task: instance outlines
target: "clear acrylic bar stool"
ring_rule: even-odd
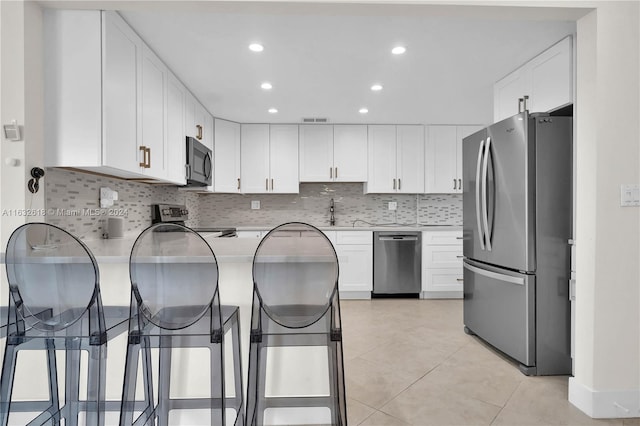
[[[321,231],[310,225],[302,223],[287,223],[274,228],[262,240],[255,253],[253,264],[254,289],[249,362],[249,378],[247,398],[247,422],[252,425],[277,424],[322,424],[347,425],[342,345],[342,337],[338,291],[338,261],[333,245]],[[301,385],[289,379],[310,374]],[[289,382],[287,387],[281,384]]]
[[[10,292],[6,330],[6,346],[0,381],[0,425],[7,425],[10,412],[40,412],[29,424],[54,424],[77,425],[84,411],[87,425],[104,425],[105,399],[105,385],[107,341],[119,334],[126,332],[129,312],[126,308],[104,308],[101,300],[98,268],[94,256],[82,242],[61,228],[45,223],[29,223],[17,228],[8,240],[5,262]],[[17,359],[20,351],[46,350],[49,398],[45,401],[12,401]],[[56,351],[64,351],[65,389],[63,405],[59,396]],[[87,392],[86,399],[80,395],[81,351],[88,351]]]
[[[210,416],[210,425],[244,425],[244,410],[240,358],[239,314],[237,307],[220,306],[218,286],[218,265],[212,249],[199,234],[184,226],[175,224],[155,224],[143,231],[135,242],[130,256],[131,300],[131,315],[124,381],[120,425],[145,424],[169,425],[171,410],[206,410]],[[209,397],[171,398],[171,369],[189,367],[172,364],[172,351],[177,348],[205,348],[209,350],[209,360],[199,362],[207,362],[210,370]],[[231,331],[234,374],[234,397],[225,397],[224,346],[226,332]],[[145,372],[144,387],[146,406],[141,408],[136,402],[136,380],[140,353]],[[153,375],[149,374],[152,368],[152,348],[158,348],[158,368],[157,398],[154,397]]]

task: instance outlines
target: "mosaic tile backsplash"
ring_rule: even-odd
[[[363,194],[363,184],[357,183],[300,184],[300,194],[198,194],[180,190],[173,186],[153,185],[60,169],[48,169],[45,180],[47,221],[62,227],[84,239],[95,239],[102,238],[109,214],[125,217],[125,234],[135,235],[151,224],[151,205],[157,203],[186,204],[190,212],[189,226],[259,226],[272,227],[288,221],[303,221],[318,226],[329,226],[329,201],[334,198],[336,226],[365,226],[369,224],[442,225],[462,225],[462,194]],[[99,209],[99,192],[101,187],[108,187],[118,192],[119,198],[110,209]],[[251,201],[260,201],[260,210],[251,210]],[[388,210],[388,202],[397,202],[397,211]]]
[[[124,235],[135,235],[151,224],[151,204],[160,203],[184,204],[191,210],[197,210],[198,198],[196,194],[179,190],[174,186],[152,185],[62,169],[48,168],[45,177],[45,206],[47,213],[45,220],[50,223],[61,227],[82,239],[100,239],[107,228],[107,217],[112,216],[124,217]],[[101,187],[107,187],[118,192],[118,198],[110,208],[100,209],[99,195]],[[191,221],[186,225],[195,226]]]

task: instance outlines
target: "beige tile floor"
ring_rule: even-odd
[[[341,301],[348,414],[349,425],[595,425],[640,426],[640,419],[620,419],[598,420],[591,419],[567,401],[568,376],[527,377],[520,373],[516,364],[499,355],[477,339],[463,333],[462,300],[377,299],[370,301]]]

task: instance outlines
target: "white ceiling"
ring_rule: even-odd
[[[540,8],[521,9],[515,19],[500,13],[500,8],[461,8],[442,13],[442,8],[363,5],[308,7],[281,4],[277,6],[251,5],[211,8],[203,1],[186,7],[158,8],[143,6],[120,11],[125,19],[214,116],[241,122],[300,122],[303,117],[325,117],[334,123],[367,123],[488,124],[493,116],[492,87],[494,82],[568,34],[575,33],[575,17],[559,8],[545,15],[555,19],[540,20]],[[260,42],[266,47],[262,53],[253,53],[246,47],[253,42]],[[407,52],[400,56],[391,55],[390,50],[396,44],[407,46]],[[263,81],[270,81],[274,88],[268,93],[259,87]],[[373,83],[381,83],[385,88],[376,94],[369,89]],[[364,116],[358,113],[360,107],[367,107],[370,112]],[[271,106],[280,112],[274,115],[267,112]]]

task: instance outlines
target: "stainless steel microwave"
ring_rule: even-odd
[[[195,138],[187,136],[186,139],[186,176],[187,186],[208,186],[212,184],[213,161],[212,160],[212,150],[207,147]]]

